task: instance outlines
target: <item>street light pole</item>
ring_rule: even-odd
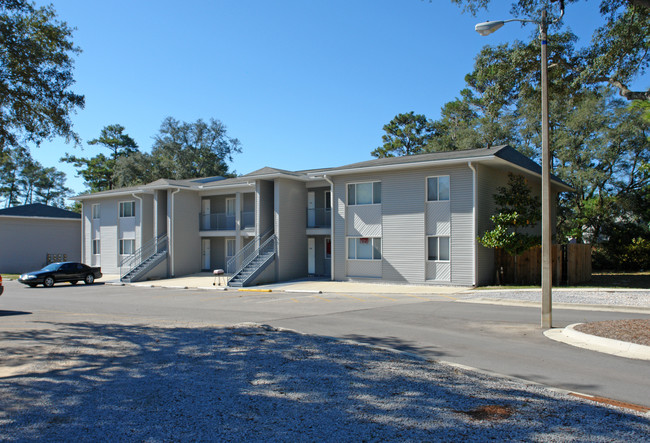
[[[547,51],[547,11],[543,9],[540,21],[517,19],[513,19],[501,21],[490,21],[477,24],[474,29],[481,35],[485,36],[494,32],[500,28],[506,23],[513,21],[538,24],[540,28],[541,66],[541,123],[542,145],[542,249],[541,289],[542,295],[541,328],[552,328],[552,263],[551,259],[552,243],[550,169],[551,164],[549,144],[548,80]],[[564,1],[560,1],[561,12],[560,19],[564,14]]]
[[[542,297],[541,328],[552,328],[552,283],[551,260],[552,241],[551,220],[550,164],[549,133],[548,88],[547,43],[547,12],[543,9],[540,25],[541,61],[541,113],[542,123],[541,127],[542,135],[542,252],[541,289]]]

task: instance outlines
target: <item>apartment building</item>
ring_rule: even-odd
[[[541,167],[509,146],[485,149],[435,153],[372,160],[338,167],[300,171],[289,171],[267,167],[236,178],[209,177],[186,180],[160,180],[141,186],[81,195],[75,198],[83,203],[82,238],[82,260],[90,265],[101,266],[104,274],[118,274],[126,281],[173,277],[217,269],[225,269],[231,286],[247,286],[313,276],[325,276],[338,281],[352,280],[381,281],[396,283],[471,286],[491,283],[495,273],[493,251],[480,246],[476,238],[491,227],[490,216],[496,211],[493,197],[499,186],[506,186],[510,172],[525,176],[534,192],[541,193]],[[553,176],[551,194],[570,191],[570,187]]]

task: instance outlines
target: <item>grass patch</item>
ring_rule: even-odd
[[[10,274],[0,273],[0,275],[2,275],[3,280],[16,280],[19,278],[20,274]]]

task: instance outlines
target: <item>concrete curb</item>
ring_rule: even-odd
[[[577,323],[568,326],[562,329],[550,329],[544,332],[545,336],[553,340],[581,348],[608,354],[626,358],[645,360],[650,360],[650,346],[646,346],[582,333],[573,328],[583,323]]]

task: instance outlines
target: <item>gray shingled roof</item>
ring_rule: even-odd
[[[55,218],[68,219],[81,219],[81,214],[76,213],[71,211],[38,203],[12,207],[0,210],[0,216],[10,216],[33,217]]]

